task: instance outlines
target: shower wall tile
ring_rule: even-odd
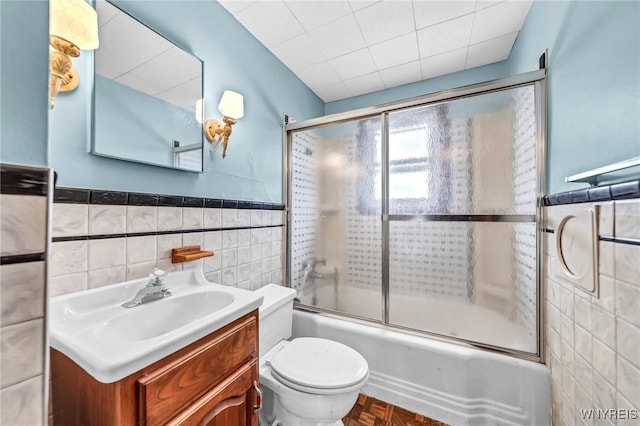
[[[61,218],[61,220],[57,221],[52,230],[52,237],[88,235],[88,224],[89,220],[88,213],[88,205],[76,204],[53,204],[53,215]]]
[[[631,363],[637,368],[640,368],[640,328],[633,325],[619,318],[617,320],[617,353]]]
[[[599,235],[604,236],[614,236],[614,226],[616,218],[614,214],[614,202],[612,201],[610,202],[604,202],[599,204],[599,225],[598,223],[599,231]]]
[[[125,265],[126,263],[125,252],[126,254],[125,238],[110,238],[112,239],[90,240],[88,242],[88,261],[87,266],[88,270],[93,270],[104,269],[112,267]]]
[[[222,231],[213,231],[209,232],[204,232],[204,249],[216,252],[222,248]]]
[[[141,206],[126,206],[126,227],[127,233],[150,232],[156,231],[157,221],[157,207]]]
[[[40,318],[32,320],[2,327],[2,333],[0,336],[0,350],[2,354],[2,361],[0,371],[0,388],[4,388],[18,383],[30,378],[44,374],[44,364],[43,360],[44,352],[44,322],[43,318]]]
[[[186,230],[195,229],[202,229],[204,225],[204,208],[188,207],[182,207],[182,219],[183,217],[182,229]]]
[[[204,233],[202,232],[193,232],[191,233],[183,234],[183,246],[198,246],[202,247],[204,244]]]
[[[119,266],[104,269],[90,270],[87,275],[87,288],[91,289],[121,282],[126,281],[126,266]]]
[[[221,228],[222,226],[221,209],[217,208],[204,208],[204,229]]]
[[[181,202],[165,203],[160,196],[160,206],[93,204],[73,204],[62,196],[62,201],[54,203],[53,224],[60,229],[67,227],[68,220],[62,213],[82,207],[87,209],[87,229],[82,233],[59,235],[52,244],[51,295],[58,295],[145,277],[155,266],[170,271],[200,269],[211,279],[229,285],[241,284],[245,288],[259,288],[262,284],[262,276],[268,277],[264,283],[272,283],[272,277],[282,284],[284,255],[283,225],[271,225],[272,219],[281,224],[282,210],[247,209],[248,202],[228,202],[225,208],[211,207],[189,207]],[[214,251],[214,256],[191,262],[171,264],[171,249],[189,245],[199,245],[205,250]],[[126,194],[113,192],[121,202],[126,203]],[[205,205],[223,205],[221,200],[209,200]],[[195,199],[189,205],[200,204],[201,199]],[[139,198],[146,194],[132,194]],[[245,208],[229,208],[238,205]],[[260,279],[252,281],[252,275]],[[257,260],[257,269],[252,263]]]
[[[0,406],[3,408],[0,411],[0,424],[5,425],[26,425],[30,426],[43,425],[45,416],[43,387],[44,389],[44,380],[43,375],[39,375],[9,387],[0,389]]]
[[[554,265],[553,234],[545,234],[548,261],[544,270],[546,335],[545,348],[549,354],[545,364],[551,369],[552,385],[552,419],[562,418],[565,423],[576,422],[581,425],[580,409],[622,410],[633,409],[637,414],[640,407],[640,288],[640,240],[636,231],[640,226],[640,200],[632,200],[601,203],[599,233],[611,241],[599,241],[599,294],[589,295],[553,278],[554,272],[548,265]],[[557,316],[562,316],[561,327],[570,336],[569,328],[573,327],[573,344],[570,337],[561,336],[562,344],[558,349]],[[615,420],[601,419],[591,424],[616,424]],[[618,425],[633,424],[633,421],[617,420]],[[554,224],[547,223],[547,228],[554,230]],[[573,307],[570,300],[573,292]]]
[[[0,228],[0,255],[5,256],[32,253],[39,253],[45,251],[47,224],[47,198],[42,196],[6,194],[2,193],[0,200],[2,207],[0,214],[1,223]]]
[[[614,251],[615,261],[614,259],[615,277],[616,279],[640,288],[640,245],[620,244],[616,244]]]
[[[88,288],[87,283],[87,272],[82,272],[71,274],[51,277],[49,281],[49,297],[53,297],[73,292],[85,290]],[[52,245],[55,247],[55,243]]]
[[[126,280],[128,281],[142,278],[146,278],[153,269],[153,268],[157,266],[157,261],[148,262],[133,264],[128,264],[126,268]]]
[[[2,300],[0,315],[0,326],[4,326],[17,323],[44,316],[44,306],[45,288],[43,284],[45,281],[45,261],[38,262],[20,263],[0,266],[0,300]]]
[[[157,235],[157,250],[156,254],[158,259],[171,259],[171,252],[173,248],[183,247],[183,234],[169,234],[167,235]],[[211,250],[205,245],[204,250]]]
[[[157,231],[177,230],[182,229],[183,217],[183,209],[172,207],[158,206],[157,225]]]
[[[234,228],[238,226],[237,223],[237,211],[236,209],[232,209],[224,208],[226,209],[222,209],[222,228]]]
[[[2,163],[0,167],[0,223],[0,298],[3,307],[0,313],[0,424],[38,426],[46,423],[45,402],[47,390],[45,385],[49,380],[48,364],[44,360],[48,352],[47,321],[47,273],[51,268],[47,242],[51,236],[50,232],[74,234],[86,229],[88,217],[87,209],[70,208],[64,220],[53,232],[49,219],[51,210],[53,171],[48,169],[19,166]]]
[[[50,260],[51,264],[50,269],[50,275],[53,277],[87,271],[87,265],[88,241],[66,241],[58,243],[52,244]]]
[[[240,227],[248,227],[252,225],[251,217],[251,210],[246,210],[242,209],[244,210],[237,210],[237,226]]]
[[[126,229],[127,213],[127,207],[122,205],[104,205],[92,204],[88,206],[89,212],[89,227],[88,231],[90,235],[124,234],[128,230]],[[57,216],[54,212],[53,217],[58,221]],[[54,207],[58,204],[62,203],[54,203]]]
[[[640,202],[637,200],[631,200],[629,201],[619,201],[615,203],[615,236],[622,238],[631,238],[640,240]]]

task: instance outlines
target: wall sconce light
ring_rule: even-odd
[[[78,57],[81,50],[92,50],[98,48],[98,23],[96,11],[84,0],[50,0],[50,25],[49,29],[50,37],[50,107],[53,108],[55,104],[55,97],[59,91],[66,91],[73,90],[79,85],[79,77],[70,57]]]
[[[223,146],[222,159],[226,157],[227,144],[232,131],[232,126],[244,115],[243,100],[243,96],[237,92],[229,91],[225,91],[218,106],[219,111],[223,116],[222,123],[214,119],[207,120],[204,125],[204,131],[207,138],[211,143],[217,143],[221,141]]]

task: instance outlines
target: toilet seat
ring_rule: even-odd
[[[369,372],[367,363],[364,357],[350,347],[334,341],[318,338],[296,338],[290,342],[269,360],[272,375],[277,380],[287,386],[305,393],[318,394],[335,394],[361,388],[363,382],[367,380]]]

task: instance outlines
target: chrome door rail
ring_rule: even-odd
[[[397,221],[426,222],[492,222],[515,223],[527,222],[536,223],[536,215],[518,214],[435,214],[413,215],[394,214],[386,216],[384,214],[382,220]]]
[[[513,76],[480,83],[437,92],[408,99],[350,111],[324,116],[287,124],[285,128],[286,131],[311,129],[375,116],[379,116],[383,113],[418,106],[436,103],[483,93],[487,93],[530,84],[545,78],[546,74],[546,68]]]

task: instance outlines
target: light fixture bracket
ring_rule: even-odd
[[[204,129],[205,134],[210,143],[214,143],[221,140],[223,147],[222,158],[224,159],[226,156],[227,147],[229,138],[232,132],[232,126],[237,123],[236,119],[224,115],[223,119],[223,123],[215,119],[210,119],[205,122]]]

